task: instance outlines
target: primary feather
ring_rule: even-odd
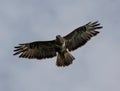
[[[103,27],[99,25],[101,24],[97,22],[99,21],[97,21],[92,23],[91,22],[87,23],[87,24],[76,29],[67,35],[63,37],[66,39],[66,45],[69,50],[70,51],[74,50],[82,46],[86,43],[87,43],[87,41],[91,39],[91,37],[95,36],[100,32],[95,30],[97,29],[101,29]]]
[[[15,52],[14,55],[20,54],[19,57],[26,58],[31,58],[29,59],[33,58],[40,59],[46,58],[50,58],[56,56],[55,43],[55,41],[35,41],[37,42],[25,43],[21,44],[18,46],[14,48],[17,48],[13,51]]]

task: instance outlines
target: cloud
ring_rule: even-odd
[[[49,1],[49,0],[7,0],[2,0],[0,4],[0,36],[1,45],[0,58],[0,91],[7,91],[37,91],[57,91],[65,90],[74,91],[72,90],[78,91],[82,90],[83,91],[120,91],[119,83],[120,85],[120,75],[119,68],[120,61],[119,53],[120,55],[119,48],[120,44],[119,42],[120,34],[119,29],[120,21],[119,17],[120,15],[119,11],[120,5],[119,0],[111,1],[113,0],[104,0],[98,1],[94,0],[90,1],[86,0],[64,0],[66,1],[61,0],[57,1],[53,0]],[[102,32],[99,35],[91,39],[84,47],[80,48],[72,53],[77,59],[69,67],[61,68],[56,67],[55,63],[57,58],[48,59],[44,60],[37,60],[19,59],[17,56],[13,57],[13,47],[18,44],[24,42],[31,42],[37,40],[45,40],[54,39],[57,34],[65,35],[73,30],[78,27],[85,24],[90,21],[94,21],[98,19],[103,26],[103,29],[99,30]]]

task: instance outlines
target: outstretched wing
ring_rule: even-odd
[[[66,40],[66,46],[69,50],[70,51],[77,49],[77,48],[82,46],[86,43],[88,43],[86,42],[92,38],[90,37],[92,37],[98,34],[100,32],[95,30],[97,29],[101,29],[103,27],[99,25],[101,24],[97,22],[99,21],[97,21],[92,23],[91,22],[87,23],[87,24],[76,29],[72,32],[65,36],[64,37]]]
[[[28,43],[21,44],[18,46],[16,46],[14,52],[15,52],[14,55],[18,55],[19,53],[19,57],[26,58],[31,58],[29,59],[33,58],[40,59],[46,58],[50,58],[56,56],[55,43],[54,39],[53,41],[39,41]]]

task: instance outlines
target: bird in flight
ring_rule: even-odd
[[[94,21],[96,22],[90,22],[84,25],[79,27],[80,28],[77,28],[67,35],[62,37],[61,35],[57,35],[55,39],[54,40],[44,41],[36,41],[28,43],[18,44],[20,45],[16,46],[14,52],[15,52],[14,55],[19,55],[20,58],[38,59],[42,59],[51,58],[57,56],[56,65],[59,67],[64,67],[69,65],[72,64],[72,63],[75,58],[70,53],[70,51],[73,51],[87,43],[92,37],[96,36],[96,35],[100,32],[95,30],[100,29],[103,27],[99,25],[101,24],[97,22],[99,21]]]

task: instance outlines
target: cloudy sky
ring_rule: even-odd
[[[120,0],[0,0],[0,91],[120,91],[120,40],[119,42],[120,36],[120,28],[119,30],[120,22]],[[51,59],[41,60],[36,60],[20,59],[16,56],[13,56],[14,45],[15,46],[20,43],[30,42],[40,40],[47,40],[54,39],[56,35],[60,34],[61,36],[65,35],[70,32],[76,28],[89,22],[90,21],[95,21],[98,20],[104,28],[100,30],[102,32],[97,36],[95,37],[84,46],[73,52],[72,53],[76,59],[73,64],[69,66],[64,68],[60,68],[55,65],[56,57]]]

